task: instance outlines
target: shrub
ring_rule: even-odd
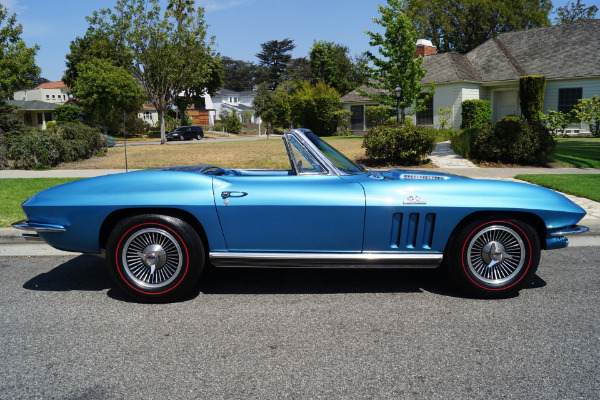
[[[347,110],[340,110],[333,112],[337,122],[337,127],[336,131],[333,135],[340,136],[347,136],[351,134],[350,127],[351,111]]]
[[[6,138],[4,134],[0,130],[0,170],[5,169],[8,165],[8,147]]]
[[[458,154],[466,158],[471,158],[471,147],[474,139],[482,128],[470,128],[461,131],[451,136],[450,140],[452,149]]]
[[[461,129],[484,126],[490,123],[492,114],[491,103],[486,100],[466,100],[462,102],[462,120]]]
[[[292,95],[290,103],[290,110],[292,121],[296,126],[301,126],[309,129],[317,135],[321,136],[335,134],[337,126],[337,120],[334,112],[338,111],[341,105],[339,93],[321,80],[313,87],[305,83]]]
[[[524,118],[529,121],[538,121],[543,108],[544,98],[546,83],[546,76],[521,76],[519,82],[519,92],[521,112]]]
[[[367,157],[382,163],[400,165],[413,165],[421,163],[425,157],[434,150],[436,143],[436,136],[434,130],[426,127],[405,125],[397,125],[395,126],[381,126],[370,128],[365,135],[363,145]]]
[[[53,167],[59,164],[62,160],[62,156],[65,150],[64,144],[61,138],[54,134],[44,132],[33,135],[24,135],[18,140],[14,141],[9,152],[9,158],[14,159],[14,169],[45,169]]]
[[[565,130],[567,126],[575,122],[575,119],[572,113],[565,113],[558,111],[549,110],[547,115],[540,113],[539,116],[540,121],[546,125],[550,130],[553,135],[558,136],[559,130],[563,136],[565,134]]]
[[[597,95],[593,95],[592,98],[586,99],[579,99],[573,110],[578,120],[588,123],[590,131],[591,131],[594,137],[600,137],[600,97]]]
[[[55,111],[56,117],[56,124],[59,125],[71,123],[75,123],[79,122],[79,118],[80,108],[76,106],[70,105],[60,105],[62,106],[57,106]]]
[[[388,106],[365,106],[365,113],[367,124],[369,127],[384,125],[388,119],[395,115],[396,111]]]
[[[453,115],[452,109],[449,107],[440,107],[438,110],[440,129],[444,130],[448,129],[453,130],[454,128]]]
[[[542,124],[535,122],[529,122],[517,116],[505,116],[496,123],[485,127],[475,136],[471,144],[471,156],[477,160],[507,163],[530,164],[540,164],[545,162],[547,158],[555,149],[555,141],[550,133]]]
[[[79,156],[70,160],[65,159],[66,162],[89,158],[97,155],[106,150],[106,140],[102,134],[98,130],[79,123],[76,124],[66,124],[61,126],[59,130],[60,136],[67,142],[66,144],[74,148],[74,149],[69,152],[73,155],[77,154]]]

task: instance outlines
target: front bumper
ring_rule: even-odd
[[[564,248],[568,246],[569,241],[565,236],[569,235],[580,234],[588,232],[589,228],[583,226],[579,226],[575,225],[570,227],[565,227],[554,230],[548,232],[548,236],[546,240],[546,250],[550,250]]]
[[[32,241],[42,241],[39,235],[39,232],[48,233],[65,232],[66,228],[60,225],[46,224],[34,223],[27,220],[24,220],[13,223],[12,226],[13,228],[25,231],[27,233],[23,233],[23,237],[27,240]]]

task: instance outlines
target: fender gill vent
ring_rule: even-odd
[[[445,180],[449,179],[447,177],[439,176],[425,175],[407,174],[403,174],[402,176],[401,174],[401,179],[406,180]]]

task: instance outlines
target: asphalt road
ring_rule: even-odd
[[[438,271],[388,270],[209,270],[195,293],[180,303],[157,305],[132,303],[112,287],[102,260],[89,257],[0,257],[0,399],[347,399],[597,399],[600,392],[600,276],[599,271],[600,247],[580,247],[542,253],[542,264],[532,285],[515,298],[485,301],[461,297]]]

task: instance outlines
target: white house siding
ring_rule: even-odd
[[[459,129],[462,122],[462,101],[473,99],[480,99],[481,90],[476,83],[454,83],[452,84],[440,84],[436,85],[435,93],[433,99],[434,119],[433,123],[436,128],[440,128],[439,109],[440,107],[445,108],[450,107],[452,111],[452,117],[449,123],[454,125],[454,129]],[[414,115],[409,116],[414,123],[416,120],[416,116]],[[427,86],[424,91],[428,90]]]
[[[559,89],[568,88],[582,88],[582,98],[586,99],[596,95],[600,96],[600,78],[590,78],[586,79],[551,80],[547,80],[546,85],[545,96],[543,108],[543,112],[547,114],[549,110],[555,111],[558,110],[558,95]],[[566,133],[576,135],[582,133],[589,133],[589,127],[587,123],[580,123],[578,124],[571,125],[567,128]]]
[[[36,100],[41,101],[52,103],[65,103],[68,99],[72,97],[70,94],[70,90],[67,86],[62,88],[51,88],[53,89],[43,88],[23,90],[16,91],[13,96],[14,100],[19,100],[32,101]]]

